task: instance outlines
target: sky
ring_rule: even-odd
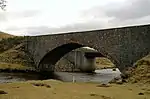
[[[7,5],[5,9],[5,11],[1,10],[0,11],[0,31],[15,35],[38,35],[53,34],[70,32],[75,31],[83,31],[109,28],[120,27],[145,24],[149,24],[150,22],[150,0],[5,0],[7,1]]]

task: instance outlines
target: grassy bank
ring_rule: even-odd
[[[35,72],[36,70],[34,68],[26,66],[24,66],[20,64],[14,64],[10,63],[12,64],[8,63],[0,63],[0,72]]]
[[[0,90],[1,94],[0,95],[0,99],[150,99],[150,86],[148,85],[143,85],[143,86],[135,84],[136,85],[130,84],[118,85],[112,84],[107,86],[100,86],[100,84],[94,83],[65,83],[58,81],[51,80],[48,80],[44,81],[31,81],[19,83],[1,84],[0,85]]]

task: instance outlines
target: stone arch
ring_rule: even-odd
[[[45,55],[40,61],[38,65],[37,69],[44,71],[48,71],[46,70],[50,71],[54,71],[54,67],[56,66],[54,66],[57,62],[58,61],[66,54],[75,49],[83,47],[87,47],[87,46],[82,44],[76,43],[72,42],[74,43],[69,43],[61,45],[57,47],[52,50],[51,50],[47,53]],[[108,58],[112,61],[114,60],[110,59],[110,56],[108,57],[105,55],[101,53],[99,53],[99,56],[103,57],[107,57]]]

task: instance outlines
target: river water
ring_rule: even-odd
[[[47,77],[46,78],[39,74],[35,73],[0,73],[0,83],[16,82],[20,81],[37,80],[42,80],[51,79],[60,80],[66,82],[72,82],[73,80],[77,82],[97,82],[106,83],[113,79],[115,77],[120,77],[120,73],[121,74],[119,70],[117,68],[116,71],[114,71],[111,69],[103,69],[101,70],[95,70],[95,73],[79,73],[63,72],[54,72],[54,73],[52,76],[51,74]]]

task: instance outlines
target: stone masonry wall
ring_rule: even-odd
[[[30,53],[34,59],[36,65],[39,65],[40,62],[44,57],[47,53],[56,48],[59,46],[73,42],[76,43],[93,48],[97,50],[102,53],[105,57],[109,58],[114,64],[122,70],[125,69],[126,66],[132,66],[133,63],[137,60],[146,55],[150,52],[150,25],[144,25],[140,26],[136,26],[119,28],[108,29],[79,32],[64,33],[60,34],[50,35],[36,36],[30,37],[26,37],[26,48]]]

